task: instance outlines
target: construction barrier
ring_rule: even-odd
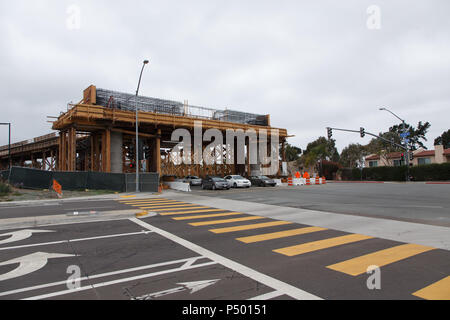
[[[291,175],[288,179],[288,186],[293,186],[293,179]]]
[[[189,183],[179,182],[165,182],[163,183],[171,188],[171,189],[179,191],[187,192],[191,192],[190,184]]]
[[[275,186],[281,186],[285,185],[283,184],[281,179],[274,179],[274,181],[275,181],[277,185]]]
[[[28,168],[16,167],[12,167],[9,176],[9,182],[14,186],[27,189],[50,189],[55,179],[61,186],[63,191],[66,190],[72,191],[81,190],[108,190],[122,192],[131,192],[136,190],[136,178],[135,174],[108,173],[96,172],[54,172]],[[139,187],[141,192],[158,192],[159,182],[159,174],[155,173],[140,173]]]

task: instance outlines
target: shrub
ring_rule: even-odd
[[[3,196],[9,194],[11,191],[11,187],[7,184],[0,181],[0,196]]]
[[[443,164],[435,164],[415,166],[410,168],[410,174],[413,178],[414,181],[450,181],[450,163],[445,163]],[[401,166],[399,167],[382,167],[364,168],[362,174],[362,179],[368,181],[405,181],[407,173],[407,166]],[[357,181],[361,179],[361,173],[360,169],[350,169],[347,168],[339,170],[339,172],[343,180]]]

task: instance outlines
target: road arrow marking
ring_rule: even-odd
[[[214,280],[210,280],[191,282],[181,283],[176,283],[182,287],[178,287],[154,293],[149,294],[142,296],[134,298],[133,300],[148,300],[180,292],[187,291],[191,291],[190,294],[192,294],[203,289],[212,285],[216,284],[221,279],[218,279]]]
[[[31,237],[33,233],[51,233],[56,231],[42,230],[21,230],[19,231],[11,232],[3,234],[0,235],[0,237],[9,236],[11,236],[10,237],[4,240],[0,241],[0,245],[6,244],[8,243],[20,241]]]
[[[23,276],[36,271],[44,267],[47,263],[49,259],[69,257],[73,257],[77,255],[65,254],[54,254],[42,252],[37,252],[32,254],[21,257],[15,259],[0,263],[0,266],[5,266],[13,264],[20,264],[17,268],[11,271],[0,276],[0,281],[3,281]]]

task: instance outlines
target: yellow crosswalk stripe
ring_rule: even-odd
[[[127,196],[120,196],[120,198],[134,198],[137,196],[135,195],[131,195]]]
[[[141,207],[145,206],[150,207],[165,207],[178,206],[182,206],[191,205],[192,206],[196,204],[184,203],[165,203],[161,204],[134,204],[130,206],[137,206]]]
[[[169,203],[170,204],[182,203],[184,202],[176,201],[159,201],[157,202],[123,202],[123,204],[133,205],[134,204],[146,204],[150,205],[165,204]]]
[[[187,209],[185,210],[198,209],[205,209],[208,207],[200,206],[188,206],[190,207],[173,208],[158,209],[154,209],[153,211],[160,212],[170,211],[177,210],[182,210]]]
[[[283,248],[274,250],[272,251],[288,256],[294,256],[299,255],[310,252],[321,250],[346,244],[356,242],[373,238],[373,237],[356,234],[351,234],[349,235],[321,240]]]
[[[239,238],[235,239],[237,240],[246,243],[254,243],[259,242],[276,239],[290,237],[298,235],[313,233],[315,232],[327,230],[328,229],[317,227],[305,227],[307,228],[302,228],[284,231],[258,235]]]
[[[153,204],[149,204],[143,203],[145,204],[133,204],[130,206],[137,207],[147,206],[152,207],[152,206],[155,207],[171,206],[184,205],[192,205],[194,204],[180,203],[166,203],[154,205]]]
[[[242,215],[243,213],[236,212],[232,212],[230,213],[211,214],[209,215],[199,215],[183,217],[178,217],[172,219],[179,221],[184,220],[192,220],[206,218],[222,217],[238,215]]]
[[[282,221],[277,221],[273,222],[263,223],[247,225],[232,227],[223,228],[208,230],[213,233],[220,234],[234,232],[248,230],[258,229],[275,226],[279,226],[283,225],[292,224],[292,222]]]
[[[202,210],[191,210],[187,211],[169,212],[162,213],[159,215],[163,216],[174,215],[186,214],[197,213],[218,212],[221,211],[225,211],[227,210],[219,209],[204,209]],[[158,211],[162,211],[160,210],[155,210]],[[171,210],[173,210],[172,208]]]
[[[178,200],[164,199],[123,199],[118,201],[124,203],[129,202],[137,202],[135,203],[142,202],[153,202],[170,201],[176,201]]]
[[[181,206],[164,206],[152,207],[154,206],[149,207],[145,206],[141,206],[140,208],[145,209],[157,210],[162,209],[170,209],[177,210],[182,209],[199,208],[205,208],[207,207],[192,205],[185,205]]]
[[[190,225],[195,226],[203,226],[220,224],[224,224],[236,222],[240,222],[247,221],[265,219],[265,217],[254,216],[256,217],[249,217],[232,219],[222,220],[208,221],[204,222],[190,223]]]
[[[372,265],[380,267],[391,264],[416,255],[433,250],[436,248],[413,244],[405,244],[399,246],[379,251],[341,262],[333,265],[327,266],[327,268],[344,273],[349,275],[356,276],[367,272],[367,268]]]
[[[428,300],[450,300],[450,276],[447,276],[447,277],[437,282],[418,291],[412,294],[415,296]]]

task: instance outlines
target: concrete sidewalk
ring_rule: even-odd
[[[279,220],[289,221],[302,224],[320,227],[365,235],[402,242],[409,243],[419,244],[447,250],[450,250],[450,228],[430,225],[392,220],[388,219],[364,217],[326,212],[286,207],[241,201],[195,195],[171,191],[165,191],[161,197],[176,200],[227,210],[262,216]]]
[[[115,200],[120,199],[127,196],[134,195],[129,193],[123,193],[119,194],[110,194],[94,196],[78,197],[58,199],[50,199],[34,200],[16,201],[4,202],[0,202],[0,207],[26,206],[30,206],[34,205],[37,206],[42,205],[55,204],[69,202],[103,200]],[[153,193],[140,193],[132,198],[134,199],[143,198],[156,195]]]

